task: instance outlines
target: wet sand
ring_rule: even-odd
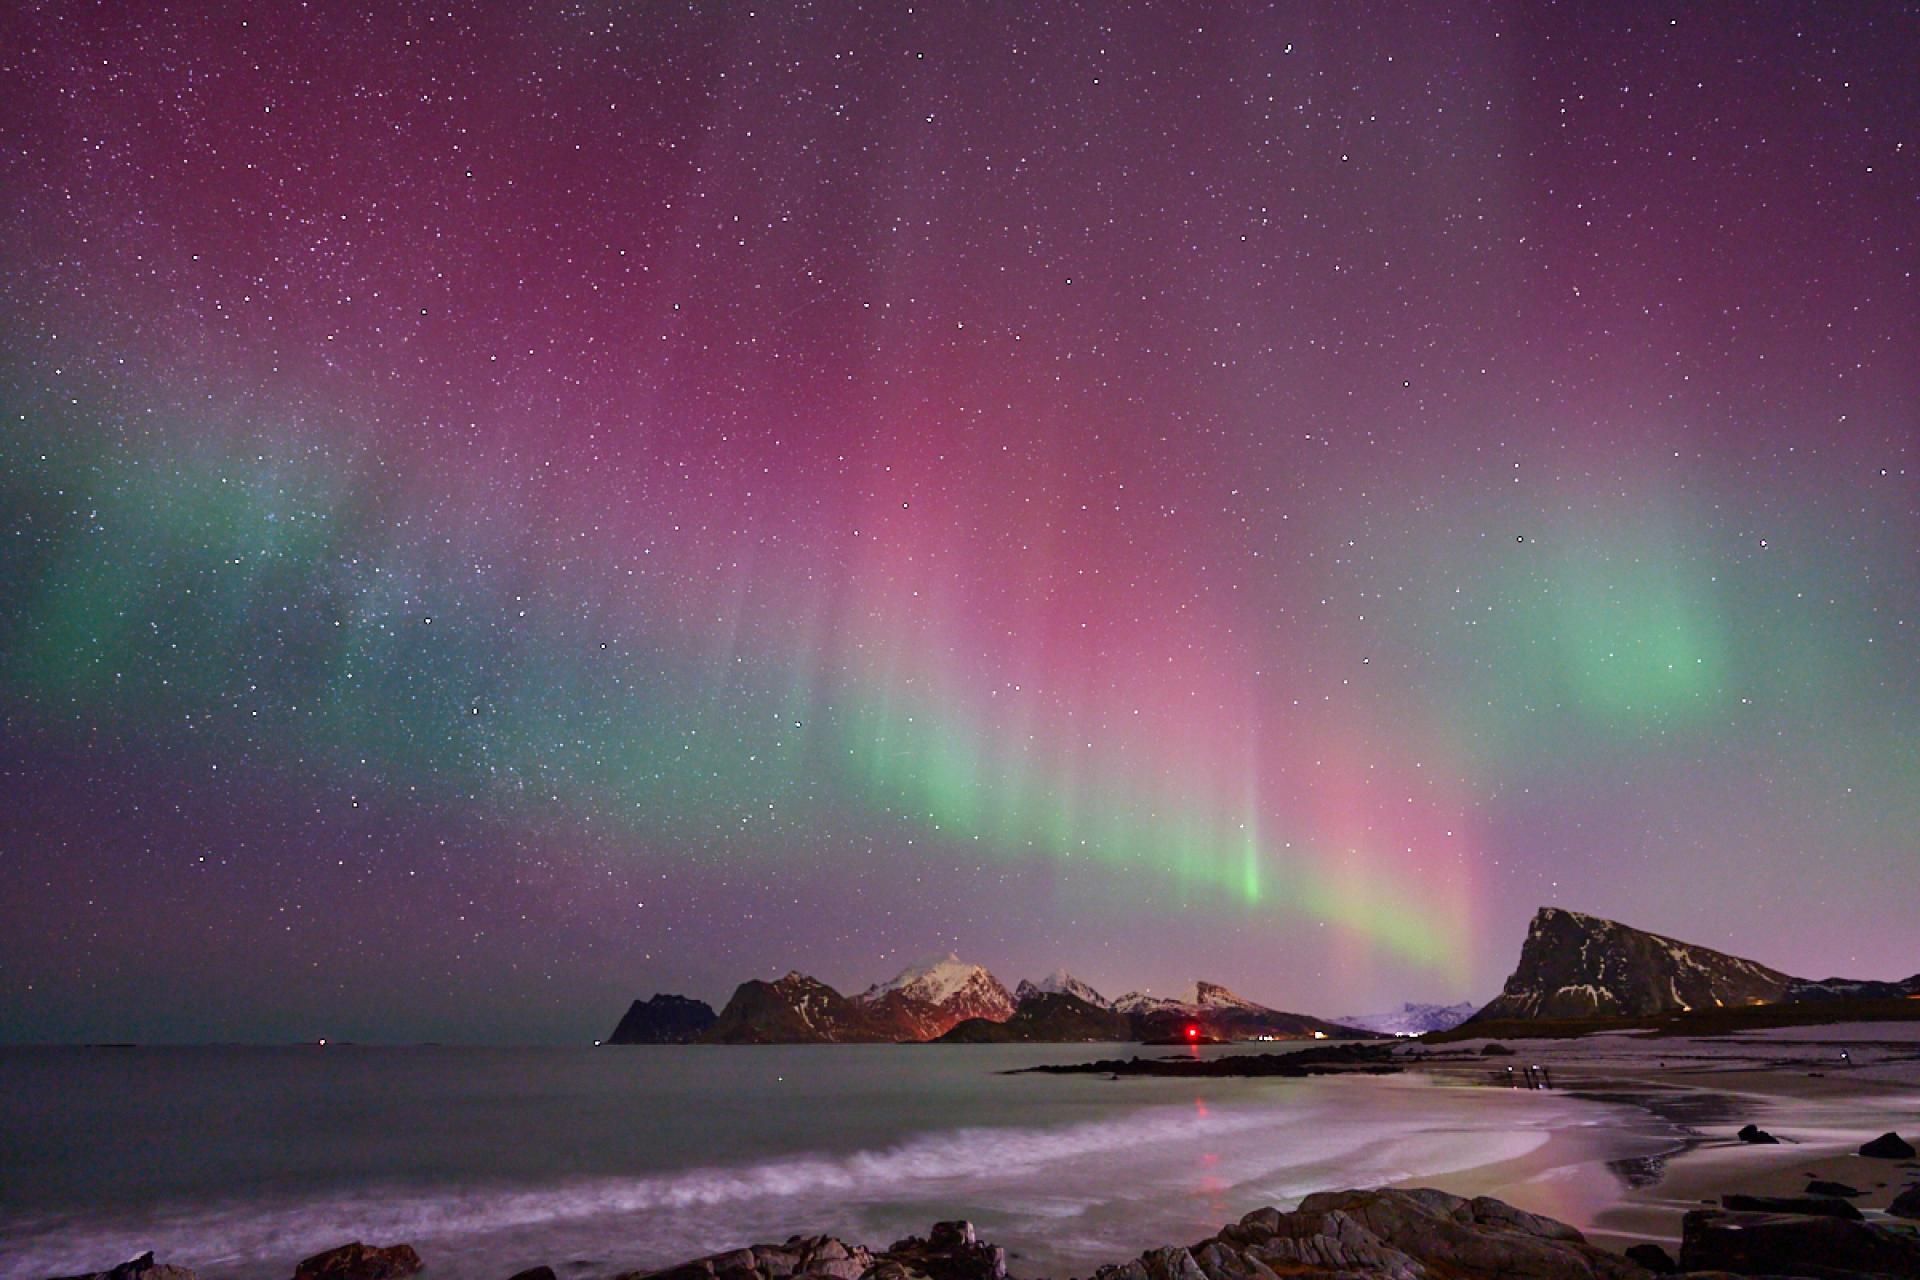
[[[1427,1056],[1419,1068],[1456,1083],[1500,1087],[1508,1067],[1544,1066],[1559,1091],[1618,1106],[1619,1126],[1613,1133],[1565,1133],[1526,1159],[1487,1167],[1442,1185],[1464,1193],[1487,1193],[1576,1224],[1596,1243],[1618,1250],[1648,1239],[1676,1249],[1686,1211],[1718,1204],[1723,1194],[1804,1195],[1811,1179],[1843,1183],[1863,1193],[1849,1199],[1871,1219],[1885,1220],[1884,1209],[1895,1194],[1920,1181],[1920,1161],[1874,1159],[1857,1154],[1861,1144],[1892,1130],[1920,1146],[1920,1029],[1863,1024],[1714,1038],[1663,1038],[1608,1034],[1580,1040],[1512,1042],[1517,1056],[1482,1058],[1479,1040],[1446,1047],[1466,1052]],[[1742,1144],[1735,1133],[1750,1122],[1778,1137],[1779,1145]],[[1612,1186],[1597,1178],[1592,1162],[1605,1164]]]

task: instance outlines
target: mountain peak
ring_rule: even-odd
[[[1023,980],[1017,985],[1014,995],[1017,1003],[1039,994],[1060,994],[1069,995],[1101,1009],[1111,1008],[1111,1003],[1089,984],[1075,977],[1064,969],[1057,969],[1039,982]]]
[[[1774,1002],[1785,998],[1799,980],[1756,962],[1564,908],[1543,906],[1532,919],[1519,964],[1500,995],[1473,1019],[1643,1016],[1675,1010]]]

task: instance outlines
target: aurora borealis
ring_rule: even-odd
[[[1898,6],[850,6],[44,6],[0,17],[5,243],[0,272],[0,1039],[582,1039],[654,989],[722,999],[735,980],[800,968],[847,989],[949,948],[1013,981],[1064,965],[1110,992],[1211,978],[1276,1006],[1321,1014],[1494,993],[1535,907],[1556,902],[1817,976],[1904,977],[1920,963],[1920,174],[1920,25]]]

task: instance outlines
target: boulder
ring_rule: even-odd
[[[1860,1155],[1873,1158],[1890,1159],[1912,1159],[1916,1154],[1915,1148],[1895,1133],[1889,1132],[1863,1145],[1859,1150]]]
[[[1869,1276],[1904,1277],[1920,1276],[1920,1240],[1869,1224],[1823,1215],[1744,1213],[1721,1210],[1696,1210],[1685,1214],[1680,1265],[1686,1271],[1719,1270],[1748,1275],[1801,1275],[1813,1277],[1858,1274]]]
[[[356,1241],[309,1257],[297,1264],[294,1280],[404,1280],[422,1270],[422,1262],[413,1248],[405,1243],[386,1247],[372,1246]]]
[[[912,1237],[893,1243],[881,1257],[887,1263],[901,1266],[912,1273],[930,1280],[1006,1280],[1005,1250],[979,1240],[973,1224],[965,1220],[935,1223],[926,1239]]]
[[[1759,1129],[1757,1125],[1750,1123],[1741,1128],[1736,1136],[1743,1143],[1755,1145],[1777,1145],[1779,1140],[1768,1132]]]
[[[543,1265],[527,1269],[515,1274],[510,1280],[557,1280],[556,1274],[551,1267]]]
[[[1432,1189],[1324,1192],[1306,1197],[1294,1213],[1244,1217],[1236,1235],[1272,1227],[1271,1238],[1248,1246],[1245,1254],[1282,1275],[1305,1268],[1356,1272],[1399,1280],[1420,1280],[1433,1275],[1499,1277],[1503,1280],[1637,1280],[1645,1274],[1638,1265],[1586,1243],[1578,1230],[1486,1197],[1471,1200]]]
[[[1863,1221],[1863,1214],[1845,1199],[1820,1196],[1774,1196],[1733,1194],[1722,1197],[1722,1206],[1731,1211],[1782,1214],[1798,1214],[1833,1217],[1851,1221]]]
[[[1889,1215],[1912,1220],[1920,1220],[1920,1184],[1907,1188],[1893,1198],[1887,1209]]]
[[[1655,1275],[1668,1275],[1677,1273],[1678,1267],[1674,1259],[1660,1246],[1652,1243],[1644,1243],[1631,1246],[1625,1250],[1625,1256]]]

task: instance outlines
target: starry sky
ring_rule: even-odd
[[[951,949],[1013,981],[1063,966],[1112,993],[1213,979],[1275,1006],[1329,1015],[1495,993],[1539,904],[1585,909],[1813,976],[1901,977],[1920,969],[1920,81],[1920,16],[1903,5],[191,5],[12,5],[0,32],[0,1040],[585,1040],[654,989],[722,1000],[738,980],[799,968],[849,990]]]

